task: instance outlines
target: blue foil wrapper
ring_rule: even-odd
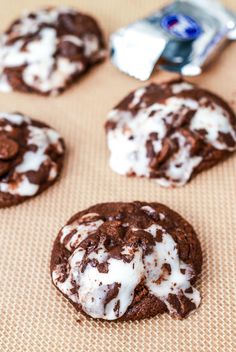
[[[133,23],[123,28],[112,34],[110,39],[111,57],[112,63],[122,71],[141,80],[145,80],[149,79],[155,67],[161,69],[180,73],[181,75],[192,76],[199,75],[204,67],[223,47],[228,41],[236,39],[236,17],[235,13],[225,8],[216,0],[187,0],[183,1],[179,0],[173,2],[169,5],[155,12],[149,16]]]

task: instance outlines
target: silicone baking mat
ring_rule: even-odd
[[[91,71],[67,92],[56,98],[50,98],[14,93],[8,95],[0,94],[0,111],[20,111],[50,124],[63,134],[67,145],[67,155],[63,174],[59,182],[43,194],[21,205],[0,211],[0,352],[37,352],[41,351],[58,352],[85,351],[122,352],[138,351],[179,352],[236,351],[236,313],[235,298],[236,270],[235,258],[236,242],[236,155],[211,170],[203,173],[183,188],[175,189],[162,189],[156,185],[154,181],[123,177],[115,174],[108,168],[108,155],[103,127],[107,112],[129,91],[143,84],[121,73],[108,60],[103,64],[99,65]],[[53,242],[59,229],[74,212],[99,202],[134,200],[156,201],[164,203],[180,213],[193,224],[201,241],[204,258],[203,272],[198,283],[202,296],[202,305],[197,312],[184,321],[176,321],[165,315],[148,320],[129,323],[111,323],[88,320],[75,312],[74,308],[63,298],[51,284],[49,270],[50,254]],[[1,1],[0,24],[1,30],[25,8],[33,9],[50,4],[70,5],[96,16],[105,32],[107,40],[110,33],[120,27],[151,12],[165,2],[154,0],[85,0],[64,2],[39,0]],[[231,44],[217,61],[201,76],[191,80],[220,94],[232,104],[236,104],[235,64],[236,44]],[[172,76],[166,73],[156,73],[151,79],[158,82]],[[232,0],[226,3],[236,9],[236,2]]]

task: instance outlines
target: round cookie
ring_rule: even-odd
[[[60,231],[54,243],[51,259],[51,273],[53,283],[62,294],[72,303],[77,310],[90,317],[108,320],[133,320],[147,318],[166,312],[175,318],[182,319],[194,311],[200,304],[200,295],[198,290],[192,286],[201,270],[202,261],[201,246],[191,225],[178,214],[164,205],[156,203],[133,202],[131,203],[106,203],[93,206],[74,215]]]
[[[19,113],[0,113],[0,208],[6,207],[20,203],[29,198],[35,196],[45,190],[55,182],[60,174],[63,165],[64,153],[65,151],[64,142],[59,134],[53,129],[41,122],[32,119]]]
[[[195,85],[179,80],[159,84],[150,84],[131,93],[124,99],[110,112],[105,126],[107,134],[108,146],[111,152],[110,161],[110,167],[116,172],[123,175],[155,178],[158,184],[165,187],[184,185],[194,176],[201,171],[210,168],[228,156],[236,149],[236,118],[234,113],[228,105],[219,97]]]
[[[13,22],[10,26],[0,37],[0,91],[8,92],[14,90],[25,92],[33,92],[48,95],[55,95],[63,91],[69,84],[73,82],[90,67],[105,58],[104,41],[102,33],[96,21],[91,17],[69,8],[59,7],[54,8],[48,8],[25,14],[20,18]]]

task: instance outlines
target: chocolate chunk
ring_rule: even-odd
[[[171,306],[173,310],[173,316],[180,319],[184,317],[196,308],[193,302],[189,299],[183,294],[181,294],[178,296],[177,296],[173,294],[169,294],[168,298],[168,302]]]
[[[235,139],[233,137],[230,133],[225,133],[220,131],[219,134],[218,140],[221,142],[225,143],[228,147],[233,148],[235,147],[236,143]]]
[[[154,158],[155,154],[155,153],[152,141],[150,140],[149,139],[146,143],[147,155],[148,158]]]
[[[162,148],[160,152],[152,159],[151,159],[150,163],[150,167],[154,169],[159,165],[165,162],[171,154],[172,147],[171,146],[171,142],[167,139],[166,138],[163,142]]]
[[[5,175],[10,169],[10,167],[11,167],[9,162],[6,162],[0,161],[0,177]]]
[[[61,55],[65,57],[71,58],[72,60],[81,59],[82,59],[83,48],[68,41],[62,41],[59,45],[59,50]]]
[[[158,140],[158,133],[156,132],[152,132],[152,134],[151,132],[149,136],[152,141]]]
[[[109,267],[108,263],[104,262],[106,263],[101,263],[97,265],[97,268],[100,273],[108,273],[109,269]]]
[[[116,282],[110,285],[108,285],[108,292],[105,299],[104,306],[106,306],[110,301],[116,297],[117,297],[117,296],[119,292],[119,290],[121,286],[119,283]],[[115,309],[116,311],[116,306]]]
[[[109,130],[115,129],[116,125],[116,122],[114,121],[110,121],[108,120],[105,125],[105,129],[108,131]]]
[[[180,129],[180,133],[185,137],[188,144],[190,144],[190,156],[196,155],[199,154],[201,155],[201,148],[202,148],[204,144],[202,140],[197,134],[193,133],[190,131],[186,129]]]
[[[19,148],[19,145],[13,140],[6,137],[0,137],[0,159],[3,160],[8,160],[14,158],[18,152]]]

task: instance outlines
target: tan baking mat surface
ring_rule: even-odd
[[[32,352],[37,351],[68,352],[75,351],[118,352],[141,351],[176,352],[236,351],[236,289],[236,267],[235,262],[236,240],[236,156],[211,170],[200,175],[184,188],[172,190],[160,189],[154,182],[142,179],[129,179],[117,175],[110,170],[107,163],[108,156],[103,128],[104,119],[108,110],[129,91],[139,86],[140,82],[119,73],[108,61],[93,70],[74,87],[58,98],[46,98],[15,93],[8,95],[0,94],[0,110],[6,111],[18,110],[49,123],[64,135],[68,150],[64,171],[60,182],[40,196],[19,206],[1,211],[0,226],[0,351]],[[101,201],[121,201],[142,200],[163,202],[179,212],[191,222],[197,231],[201,241],[204,257],[203,271],[199,284],[202,296],[202,304],[199,310],[185,321],[176,321],[165,315],[153,319],[130,323],[103,323],[89,320],[77,314],[73,308],[51,284],[49,272],[50,253],[53,241],[59,229],[74,212]],[[155,0],[83,0],[65,2],[97,16],[107,36],[120,26],[148,13],[165,2]],[[230,46],[216,64],[200,77],[193,80],[218,93],[232,103],[236,96],[235,60],[236,54],[236,44]],[[46,4],[45,0],[13,0],[1,2],[5,4],[1,8],[0,17],[1,29],[24,8],[35,8]],[[164,79],[170,75],[162,73],[155,75],[153,79],[157,81]],[[235,0],[230,0],[228,4],[236,8]],[[48,1],[48,4],[63,4],[58,1]]]

